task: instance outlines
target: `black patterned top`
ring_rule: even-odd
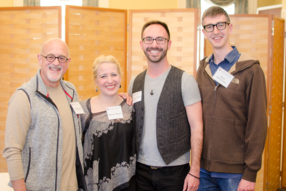
[[[136,160],[134,135],[135,131],[132,125],[132,106],[127,105],[124,100],[120,105],[122,109],[123,119],[109,120],[106,111],[95,113],[91,113],[90,99],[80,102],[80,103],[85,113],[81,115],[81,121],[84,138],[83,146],[84,150],[84,173],[88,191],[106,191],[121,190],[128,187],[130,179],[135,175]]]

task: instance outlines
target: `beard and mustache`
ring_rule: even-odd
[[[157,63],[161,61],[167,54],[167,52],[168,46],[166,50],[163,50],[163,48],[158,48],[148,47],[148,49],[147,47],[145,51],[144,49],[144,53],[147,58],[150,62]],[[148,53],[152,51],[157,51],[161,52],[161,56],[157,57],[153,57],[152,55],[148,55],[150,54]]]

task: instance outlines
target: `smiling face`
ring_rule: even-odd
[[[108,63],[101,63],[98,67],[97,72],[97,76],[95,80],[95,84],[97,85],[100,90],[100,94],[107,96],[112,96],[117,95],[118,90],[119,90],[121,79],[121,77],[117,68],[115,64],[107,62]]]
[[[43,80],[46,85],[52,87],[56,87],[60,84],[60,80],[65,73],[68,68],[71,59],[70,59],[63,63],[60,63],[58,59],[56,59],[52,62],[50,62],[44,57],[43,56],[53,55],[56,57],[60,56],[64,56],[68,59],[68,48],[66,44],[62,41],[59,39],[53,39],[48,41],[43,45],[42,49],[41,54],[38,55],[38,58],[39,64],[41,68],[41,76]]]
[[[170,48],[171,47],[171,43],[170,39],[168,42],[168,40],[163,44],[157,44],[155,40],[151,43],[153,44],[146,44],[142,41],[140,41],[140,45],[149,62],[153,63],[157,63],[166,61],[167,57],[166,59],[167,52]],[[151,37],[154,39],[158,37],[163,37],[169,39],[168,34],[164,27],[158,24],[152,24],[145,29],[142,36],[143,38],[147,37]]]
[[[211,32],[207,32],[203,29],[202,31],[204,35],[205,38],[208,39],[211,44],[213,49],[215,50],[222,49],[228,49],[230,48],[229,35],[230,34],[232,33],[232,24],[230,23],[231,24],[227,24],[226,28],[222,30],[218,30],[216,26],[215,26],[213,31]],[[225,16],[226,15],[218,15],[214,17],[205,17],[203,21],[203,26],[211,24],[214,25],[220,22],[226,22],[227,20]]]

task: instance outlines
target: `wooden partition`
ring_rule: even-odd
[[[92,76],[92,66],[95,59],[96,58],[101,55],[113,55],[117,59],[121,66],[123,73],[120,91],[125,92],[127,91],[126,84],[126,78],[127,70],[126,72],[127,38],[127,11],[125,10],[106,9],[93,7],[66,6],[66,41],[69,46],[72,60],[68,70],[67,75],[65,75],[65,79],[73,83],[76,87],[82,101],[83,100],[91,97],[96,94]]]
[[[282,103],[283,81],[283,69],[284,47],[284,20],[272,15],[231,15],[230,18],[233,25],[233,30],[230,36],[230,43],[238,48],[239,52],[244,52],[256,59],[260,60],[260,64],[264,72],[266,78],[267,84],[268,110],[267,112],[268,116],[268,132],[263,157],[263,162],[262,167],[257,176],[256,191],[266,190],[275,191],[279,188],[280,176],[281,131],[282,115]],[[210,55],[212,52],[211,44],[205,40],[205,56]]]
[[[1,81],[0,86],[1,91],[0,96],[1,103],[0,104],[0,172],[7,172],[6,160],[2,156],[4,145],[4,140],[5,124],[9,99],[16,89],[35,75],[39,67],[37,57],[40,52],[42,43],[51,38],[56,37],[60,37],[61,31],[61,7],[13,7],[7,8],[0,8],[0,65],[0,77]]]
[[[167,23],[168,27],[170,31],[170,35],[172,43],[171,48],[167,54],[169,63],[175,66],[184,70],[193,75],[195,75],[196,70],[197,42],[197,21],[198,13],[197,9],[165,9],[163,10],[131,10],[129,16],[129,33],[128,70],[128,82],[137,75],[141,72],[147,68],[147,64],[146,57],[140,47],[141,35],[141,31],[142,27],[147,21],[154,20],[159,20]]]

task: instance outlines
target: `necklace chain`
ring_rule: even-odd
[[[106,110],[106,107],[105,109],[99,100],[99,97],[97,97],[97,100],[101,107],[105,110]]]
[[[154,93],[153,91],[162,80],[164,77],[162,75],[160,76],[161,78],[158,83],[154,86],[155,87],[151,89],[150,93],[151,97]],[[169,71],[169,68],[172,66],[169,66],[168,69]]]
[[[157,84],[155,85],[153,89],[151,89],[150,93],[151,97],[154,93],[153,91],[162,80],[163,78],[161,75],[161,78]]]

